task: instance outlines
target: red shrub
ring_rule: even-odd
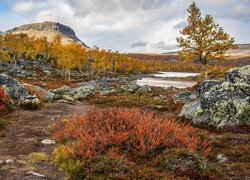
[[[55,125],[55,137],[57,140],[66,144],[67,151],[75,158],[86,160],[108,152],[110,148],[118,148],[120,152],[125,152],[132,158],[137,158],[138,156],[148,156],[153,154],[160,153],[167,149],[174,148],[187,148],[191,150],[194,150],[203,143],[198,137],[195,129],[188,125],[182,125],[177,123],[172,119],[167,119],[163,117],[158,117],[153,113],[147,112],[143,112],[138,109],[124,109],[112,108],[114,109],[95,110],[89,111],[86,116],[73,115]]]
[[[2,87],[0,85],[0,112],[3,112],[7,110],[7,107],[5,107],[9,104],[9,100],[6,96],[4,91]]]

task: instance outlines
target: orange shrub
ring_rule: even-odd
[[[9,100],[6,96],[4,91],[2,87],[0,85],[0,113],[3,112],[8,111],[9,101]]]
[[[66,150],[74,157],[79,157],[84,160],[91,159],[99,155],[104,154],[111,148],[117,147],[122,152],[127,152],[131,158],[143,157],[158,153],[171,148],[187,148],[191,150],[194,150],[203,143],[198,137],[196,129],[188,125],[177,124],[173,119],[167,119],[163,117],[157,117],[154,113],[148,112],[143,112],[138,109],[126,109],[112,108],[114,109],[93,110],[88,112],[87,116],[72,115],[55,125],[55,138],[61,142],[66,142]]]

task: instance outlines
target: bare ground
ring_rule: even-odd
[[[48,104],[48,108],[32,111],[20,109],[4,118],[10,123],[4,130],[0,130],[0,180],[16,180],[52,179],[64,179],[64,174],[56,167],[51,163],[50,156],[55,146],[56,145],[46,145],[41,143],[42,140],[47,139],[52,139],[52,126],[54,122],[66,116],[75,112],[85,113],[91,106],[85,103],[78,103],[74,104],[66,103],[56,103]],[[36,175],[32,175],[32,173],[37,173],[45,177],[40,177]],[[6,160],[13,160],[13,162],[6,163]]]

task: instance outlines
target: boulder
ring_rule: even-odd
[[[192,120],[194,124],[207,124],[218,128],[226,126],[232,126],[239,125],[250,124],[250,85],[247,80],[247,75],[242,72],[247,72],[242,70],[248,70],[248,66],[240,68],[237,68],[237,72],[241,72],[241,75],[235,76],[230,76],[236,78],[228,80],[231,80],[222,84],[218,82],[212,83],[202,82],[199,87],[200,87],[199,91],[200,95],[199,99],[193,102],[186,104],[179,115],[180,117],[184,117]],[[228,72],[236,72],[236,70],[234,69]]]
[[[37,96],[35,95],[31,96],[33,95],[29,95],[25,97],[20,99],[19,101],[19,105],[24,108],[27,109],[37,109],[41,107],[42,106],[41,102]]]
[[[127,84],[129,85],[124,85],[119,87],[119,91],[122,92],[135,92],[137,91],[142,87],[136,84]]]
[[[12,98],[12,99],[17,100],[23,97],[25,97],[29,95],[28,90],[21,84],[15,79],[10,76],[4,74],[0,74],[0,86],[2,86],[6,94]]]
[[[152,92],[152,90],[150,86],[148,85],[144,85],[142,86],[138,89],[139,94],[140,93]]]
[[[245,83],[250,84],[250,65],[246,65],[248,66],[244,66],[239,68],[234,68],[225,73],[225,77],[226,81],[233,83]]]
[[[51,92],[55,94],[59,94],[62,95],[71,91],[73,89],[71,87],[67,86],[62,86],[62,87],[55,89],[50,90]]]
[[[175,104],[180,103],[184,103],[184,104],[192,101],[196,99],[197,99],[196,95],[188,91],[186,92],[182,92],[172,97],[173,100]]]
[[[78,88],[76,88],[73,92],[75,101],[76,100],[82,100],[88,97],[89,96],[94,94],[94,88],[90,86],[83,86]]]

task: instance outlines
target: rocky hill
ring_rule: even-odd
[[[75,33],[74,30],[67,26],[59,23],[57,22],[51,22],[45,21],[47,22],[27,24],[17,27],[14,28],[5,32],[6,33],[12,33],[16,34],[21,33],[27,34],[30,37],[34,37],[38,38],[43,37],[47,37],[47,39],[49,42],[53,41],[54,37],[58,35],[61,35],[62,37],[62,42],[63,44],[67,44],[73,42],[78,43],[82,45],[87,48],[90,48],[78,38]]]

